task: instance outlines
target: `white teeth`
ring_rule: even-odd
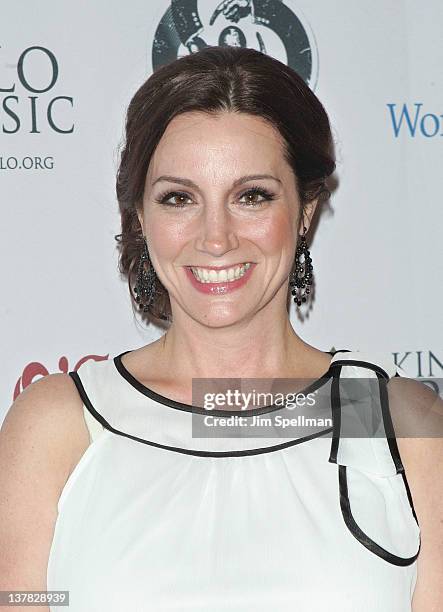
[[[192,267],[191,269],[195,277],[199,282],[206,283],[229,282],[236,280],[245,274],[251,265],[249,262],[242,265],[218,271],[212,269],[210,270],[202,268],[196,268]]]

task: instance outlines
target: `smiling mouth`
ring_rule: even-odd
[[[197,265],[193,266],[189,265],[184,267],[186,267],[190,270],[199,268],[203,270],[214,270],[216,271],[227,270],[231,268],[234,268],[246,265],[247,264],[251,265],[256,262],[254,262],[242,261],[244,262],[240,262],[224,266],[199,266]]]
[[[192,267],[194,266],[187,267],[196,280],[201,283],[232,283],[240,279],[245,276],[253,265],[252,263],[247,262],[243,264],[227,267],[216,267],[208,268]]]

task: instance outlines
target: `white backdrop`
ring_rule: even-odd
[[[21,0],[0,0],[0,175],[2,267],[0,421],[18,392],[33,380],[47,373],[73,370],[84,356],[108,357],[145,344],[161,335],[159,327],[146,328],[133,318],[126,282],[118,277],[115,235],[121,230],[114,188],[119,144],[122,138],[125,110],[133,94],[153,70],[160,42],[177,55],[192,52],[195,35],[214,45],[224,30],[227,41],[246,40],[246,45],[259,49],[260,39],[267,53],[287,62],[296,52],[310,71],[309,83],[329,113],[335,138],[338,167],[334,176],[338,185],[328,206],[324,206],[310,246],[316,286],[314,303],[305,320],[300,320],[291,301],[291,317],[297,333],[316,348],[389,351],[410,376],[442,377],[442,259],[440,234],[443,216],[440,189],[443,156],[442,45],[443,4],[438,0],[375,0],[370,3],[320,0],[244,1],[245,15],[236,22],[222,14],[209,27],[209,18],[219,3],[211,0],[183,3],[182,14],[192,21],[191,9],[194,3],[203,26],[185,34],[190,45],[174,49],[174,21],[154,41],[159,23],[174,3],[161,0],[132,0],[129,4],[114,0],[76,1],[44,0],[36,4]],[[293,34],[283,39],[282,27],[290,22],[299,24],[308,44]],[[234,13],[238,2],[230,0]]]

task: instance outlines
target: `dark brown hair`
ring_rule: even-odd
[[[143,236],[137,213],[142,207],[145,180],[151,158],[169,122],[179,114],[194,111],[216,114],[225,111],[239,112],[261,117],[279,131],[285,144],[285,158],[294,171],[302,207],[323,193],[330,194],[325,182],[335,169],[332,138],[328,117],[321,103],[301,77],[285,64],[270,56],[249,48],[212,46],[178,59],[157,69],[139,88],[129,103],[125,125],[125,140],[121,150],[116,182],[116,191],[121,217],[121,233],[115,236],[119,250],[119,271],[128,281],[133,307],[137,305],[133,291],[143,242]],[[170,319],[171,311],[168,293],[157,276],[157,294],[149,312],[159,319]]]

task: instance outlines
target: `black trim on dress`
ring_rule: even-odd
[[[406,471],[401,472],[401,473],[409,502],[413,515],[418,525],[419,525],[419,523],[415,510],[412,497],[407,478],[406,473]]]
[[[401,460],[394,429],[392,419],[390,412],[387,388],[387,381],[377,372],[377,374],[379,385],[380,398],[385,432],[390,450],[396,469],[396,473],[405,472],[404,467]]]
[[[99,413],[94,408],[86,392],[79,376],[77,372],[73,371],[68,373],[74,381],[84,405],[92,415],[96,419],[102,424],[104,428],[118,435],[146,444],[167,450],[190,455],[209,457],[230,457],[256,455],[280,450],[324,435],[332,431],[332,427],[314,433],[303,437],[273,446],[233,451],[203,451],[188,449],[166,445],[147,440],[118,430],[111,426],[107,420]]]
[[[333,430],[330,454],[328,461],[331,462],[337,463],[337,456],[339,444],[341,425],[341,404],[339,388],[340,390],[340,376],[342,365],[340,365],[336,368],[334,368],[332,384],[331,385],[331,407],[333,423]]]
[[[339,475],[340,506],[345,523],[348,528],[354,537],[369,550],[381,558],[390,563],[399,566],[407,566],[413,563],[417,558],[419,554],[421,546],[421,537],[417,553],[410,557],[400,557],[386,550],[378,544],[363,532],[356,522],[352,514],[349,499],[347,481],[347,468],[343,465],[338,465]]]
[[[143,384],[130,373],[122,362],[120,357],[132,351],[128,350],[113,358],[114,365],[120,375],[134,388],[139,392],[155,401],[171,408],[203,415],[208,415],[208,411],[203,408],[184,403],[162,395],[156,392]],[[250,417],[272,412],[283,409],[286,406],[274,405],[238,411],[218,409],[214,409],[210,411],[211,415],[220,416],[231,416],[237,414],[243,417]],[[316,390],[327,383],[331,376],[335,364],[331,363],[327,371],[321,377],[314,381],[304,389],[296,393],[307,394]],[[329,351],[325,351],[333,356],[339,352],[351,352],[346,349],[345,350]]]
[[[362,360],[348,359],[350,360],[336,360],[332,365],[332,367],[341,366],[345,366],[349,365],[351,366],[356,365],[360,367],[371,369],[376,372],[380,374],[385,378],[389,380],[389,376],[387,372],[382,368],[376,364]]]

